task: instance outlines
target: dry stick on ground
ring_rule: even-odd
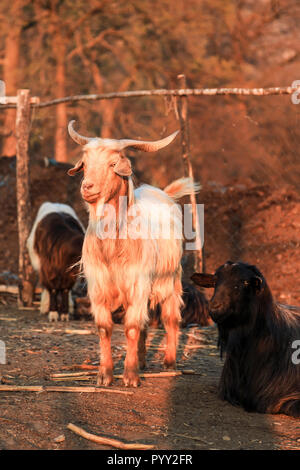
[[[135,443],[126,443],[110,438],[98,436],[87,432],[83,429],[69,422],[67,428],[72,431],[84,438],[94,442],[100,444],[113,447],[124,450],[149,450],[154,449],[154,445],[150,445]]]
[[[95,334],[94,333],[94,332],[90,330],[82,329],[65,329],[63,332],[67,334],[85,335]]]
[[[63,366],[62,369],[67,370],[74,370],[78,369],[87,370],[97,370],[99,369],[99,365],[83,364],[72,364],[74,365],[67,366]]]
[[[14,295],[18,295],[19,293],[19,287],[16,285],[12,285],[0,284],[0,293],[6,293]],[[39,287],[36,287],[34,293],[36,294],[40,294],[42,291],[43,290]],[[34,301],[33,303],[35,303]]]
[[[192,375],[196,373],[192,370],[183,370],[181,371],[171,371],[152,373],[143,373],[139,374],[140,377],[145,378],[161,378],[177,376],[186,375]],[[96,371],[92,371],[88,372],[84,372],[66,373],[55,373],[50,375],[51,379],[68,379],[70,378],[75,380],[77,376],[78,377],[87,377],[96,375],[99,373]],[[123,378],[123,375],[114,375],[114,378]]]
[[[19,290],[18,286],[10,285],[0,285],[0,293],[6,293],[10,294],[17,295],[19,294]]]
[[[0,385],[0,391],[13,392],[62,392],[85,393],[110,393],[132,395],[134,392],[119,390],[105,388],[91,387],[80,387],[64,386],[60,387],[52,386],[26,386],[4,385]]]

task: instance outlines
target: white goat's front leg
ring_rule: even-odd
[[[127,349],[123,379],[125,386],[131,386],[136,387],[139,385],[140,381],[138,373],[138,347],[140,335],[140,328],[136,327],[125,328],[125,333],[127,340]]]
[[[165,355],[164,362],[165,367],[170,368],[176,368],[176,354],[179,325],[181,317],[180,308],[181,304],[181,300],[180,296],[174,293],[174,294],[164,301],[161,305],[161,316],[166,332],[167,338],[167,342]]]
[[[97,385],[102,385],[109,386],[113,381],[113,362],[111,350],[111,339],[113,327],[112,318],[111,312],[104,306],[94,305],[92,302],[92,310],[98,330],[99,334],[100,352],[100,364],[97,382]]]
[[[125,316],[125,333],[127,340],[127,351],[126,355],[123,379],[125,386],[130,386],[137,387],[140,382],[138,372],[139,366],[144,369],[145,363],[145,347],[146,331],[145,326],[147,319],[148,312],[147,311],[147,302],[142,300],[142,301],[128,307]]]

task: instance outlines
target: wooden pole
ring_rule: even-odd
[[[181,129],[182,157],[184,165],[184,169],[185,175],[189,177],[194,181],[193,169],[190,157],[190,142],[189,127],[188,104],[188,100],[187,96],[181,96],[178,100],[178,117]],[[193,270],[199,272],[204,272],[204,259],[203,254],[204,252],[202,244],[201,235],[197,210],[197,205],[196,196],[193,191],[190,197],[191,205],[192,209],[193,229],[196,233],[195,240],[197,246],[197,250],[193,252],[193,256],[194,260],[193,265]],[[186,80],[185,75],[182,74],[177,77],[179,81],[179,85],[182,89],[186,89]],[[192,273],[188,272],[187,275],[189,278]]]
[[[31,223],[31,209],[29,187],[29,162],[28,147],[31,119],[30,96],[30,90],[23,89],[18,90],[17,99],[16,128],[16,136],[17,140],[16,151],[16,186],[17,208],[18,229],[19,239],[19,279],[20,277],[18,306],[32,306],[34,291],[34,275],[26,246],[26,242],[30,233]]]
[[[185,174],[187,176],[193,176],[193,171],[191,166],[190,157],[190,143],[189,128],[188,105],[188,100],[187,96],[182,96],[178,101],[178,114],[181,130],[182,157],[183,159]],[[186,88],[186,80],[185,75],[182,74],[177,77],[178,78],[180,87]]]

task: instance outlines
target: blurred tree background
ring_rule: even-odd
[[[8,95],[16,95],[17,88],[30,88],[32,96],[39,96],[42,101],[71,95],[158,88],[178,88],[177,74],[186,74],[188,87],[237,87],[286,86],[300,78],[300,5],[298,0],[175,0],[89,0],[2,0],[0,6],[1,25],[0,40],[0,78],[5,81]],[[191,149],[196,178],[207,184],[234,184],[287,183],[299,188],[300,167],[299,156],[300,118],[300,106],[292,105],[290,96],[250,97],[230,97],[189,97]],[[58,106],[33,111],[30,150],[33,159],[54,158],[60,161],[74,161],[80,151],[67,135],[68,119],[77,119],[79,132],[89,135],[99,135],[103,137],[156,139],[178,128],[175,100],[152,98],[119,99]],[[137,172],[142,174],[144,181],[163,186],[184,172],[180,156],[180,139],[176,143],[162,151],[159,156],[141,156],[136,162]],[[14,119],[15,109],[0,112],[1,154],[6,156],[15,155]]]

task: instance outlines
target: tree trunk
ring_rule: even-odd
[[[3,66],[3,77],[6,87],[6,96],[16,96],[18,86],[19,56],[20,38],[22,25],[21,20],[21,15],[22,1],[15,0],[12,4],[8,17],[13,18],[13,22],[7,22],[7,29],[5,41],[5,54]],[[12,156],[16,155],[16,142],[15,129],[16,113],[15,109],[8,109],[5,111],[4,124],[4,134],[12,133],[4,139],[2,150],[2,155],[8,156]]]
[[[65,53],[66,49],[64,39],[57,29],[53,38],[53,47],[56,58],[56,72],[55,76],[56,84],[56,96],[57,98],[66,96],[65,81],[66,81],[65,58]],[[66,137],[67,133],[67,109],[66,104],[60,104],[56,109],[56,121],[55,144],[55,159],[60,162],[68,162]]]

